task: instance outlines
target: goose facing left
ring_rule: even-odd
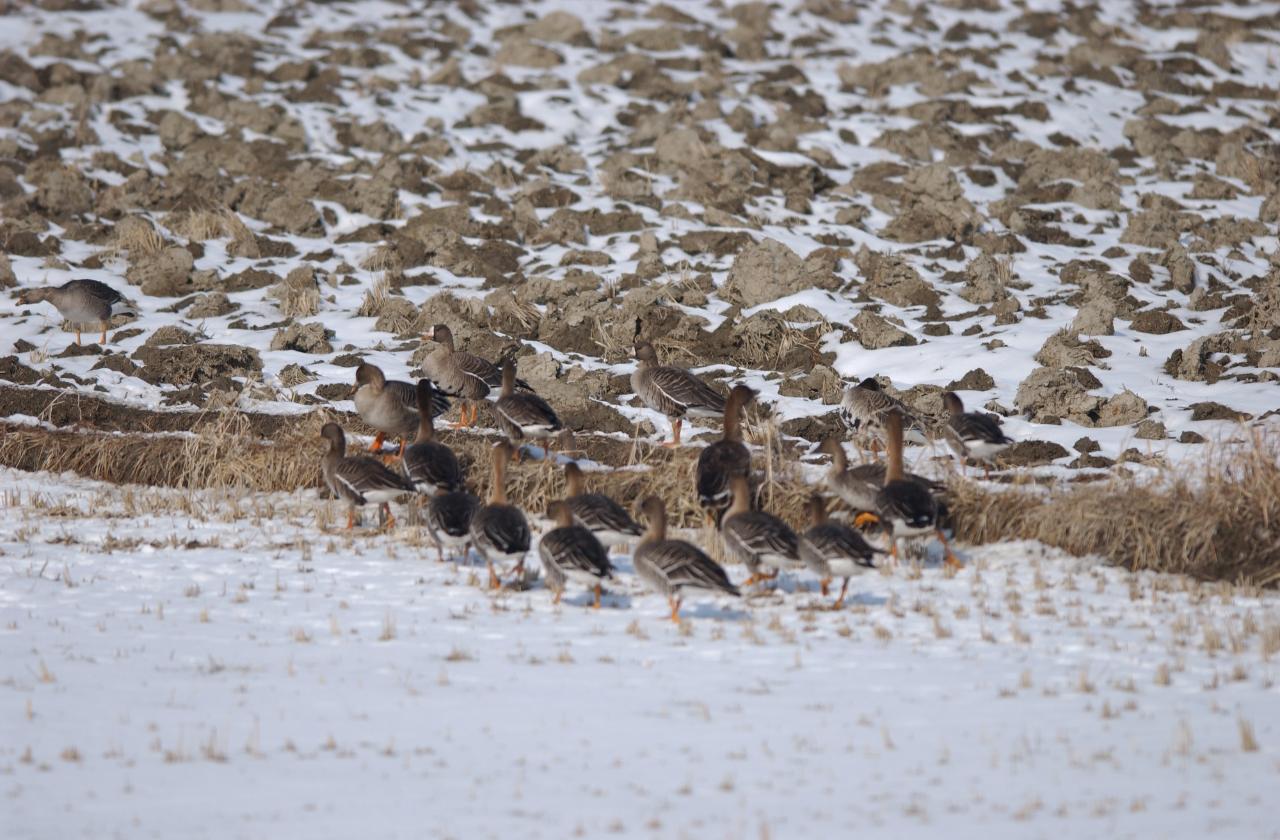
[[[331,422],[322,426],[321,437],[329,442],[329,448],[322,462],[322,470],[325,483],[334,494],[348,504],[347,529],[354,528],[356,508],[371,503],[379,505],[385,519],[385,527],[389,528],[395,523],[388,503],[414,489],[407,481],[375,459],[362,456],[347,456],[345,435],[341,427]]]
[[[51,303],[66,320],[76,325],[76,343],[81,344],[81,325],[88,323],[97,323],[101,329],[101,344],[105,345],[109,321],[116,315],[137,315],[136,307],[120,293],[108,285],[92,279],[74,279],[60,286],[21,290],[17,297],[17,303],[24,305],[46,302]]]
[[[376,430],[376,437],[369,451],[378,452],[387,435],[398,437],[401,443],[398,455],[403,455],[407,442],[418,431],[419,419],[417,388],[410,383],[397,380],[388,380],[381,368],[369,363],[361,363],[356,369],[352,399],[361,418]],[[443,394],[436,390],[431,397],[432,415],[437,417],[449,409],[449,401]]]

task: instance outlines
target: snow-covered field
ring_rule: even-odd
[[[679,628],[665,620],[666,605],[627,574],[598,613],[579,592],[555,607],[544,589],[490,595],[481,569],[439,563],[411,528],[390,537],[316,533],[315,500],[298,495],[227,499],[211,493],[180,494],[4,471],[0,595],[0,763],[7,837],[393,837],[564,836],[757,837],[869,836],[1112,837],[1276,837],[1273,797],[1280,777],[1276,679],[1280,670],[1280,615],[1276,598],[1165,576],[1129,574],[1020,543],[965,553],[968,568],[951,578],[932,566],[864,575],[844,612],[823,611],[807,577],[741,604],[692,601]]]
[[[388,2],[83,1],[27,4],[0,18],[0,429],[79,427],[77,393],[139,411],[93,414],[99,432],[136,436],[163,414],[221,408],[279,415],[348,410],[353,365],[364,359],[408,379],[429,347],[421,334],[442,320],[478,354],[515,353],[521,373],[586,437],[660,436],[669,424],[629,393],[637,319],[667,360],[757,388],[796,452],[841,429],[834,409],[846,384],[879,374],[919,412],[939,417],[943,387],[1003,417],[1006,432],[1035,449],[997,477],[1067,481],[1102,470],[1194,472],[1206,453],[1280,421],[1280,207],[1280,4],[911,2]],[[830,611],[803,573],[739,602],[690,599],[677,626],[617,556],[622,578],[597,612],[578,591],[555,607],[545,589],[489,592],[481,568],[441,562],[412,524],[387,534],[326,532],[343,512],[314,494],[165,489],[0,469],[0,837],[731,837],[1280,837],[1273,798],[1280,787],[1280,602],[1274,592],[1121,570],[1023,542],[960,548],[963,571],[905,565],[857,578],[845,610]],[[82,277],[105,281],[136,301],[139,317],[113,324],[107,347],[76,348],[52,306],[15,304],[17,292]],[[946,454],[931,448],[910,454],[921,470],[946,471]],[[59,412],[32,397],[61,392]]]

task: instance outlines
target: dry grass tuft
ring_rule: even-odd
[[[229,238],[232,244],[232,252],[249,257],[257,257],[259,251],[256,240],[252,232],[235,212],[229,209],[219,210],[192,210],[177,216],[169,221],[171,230],[176,234],[184,237],[193,242],[204,242],[212,239]]]
[[[1016,489],[994,490],[964,481],[953,482],[950,506],[958,540],[979,544],[1011,539],[1037,540],[1077,555],[1098,555],[1129,569],[1180,573],[1204,580],[1221,580],[1263,586],[1280,584],[1280,437],[1256,429],[1250,445],[1210,452],[1202,471],[1190,477],[1173,469],[1154,480],[1142,482],[1121,476],[1107,482],[1074,486],[1045,493]]]

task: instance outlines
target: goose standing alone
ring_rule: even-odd
[[[902,417],[896,413],[890,413],[887,418],[888,465],[885,484],[877,495],[875,515],[890,540],[892,558],[897,559],[897,541],[899,537],[914,537],[934,532],[943,545],[945,560],[948,566],[957,567],[961,565],[952,552],[938,524],[940,508],[933,495],[920,485],[904,478],[903,467]]]
[[[563,427],[556,413],[543,398],[532,392],[516,392],[516,371],[514,361],[509,360],[503,365],[501,394],[494,407],[499,426],[506,435],[514,447],[519,447],[521,441],[527,439],[545,440],[556,437]]]
[[[632,556],[636,573],[646,584],[668,599],[671,610],[670,617],[672,621],[679,622],[679,611],[684,594],[692,589],[738,597],[740,593],[737,587],[731,582],[723,568],[700,549],[686,541],[666,538],[666,506],[659,497],[649,496],[642,504],[642,514],[648,528]]]
[[[749,486],[746,477],[734,476],[730,483],[733,500],[721,523],[721,533],[730,556],[747,566],[750,575],[743,585],[749,585],[763,579],[775,577],[779,571],[795,566],[800,562],[797,536],[790,526],[777,517],[764,511],[752,510]],[[773,572],[765,573],[766,568]]]
[[[505,476],[506,464],[512,457],[514,451],[508,442],[503,441],[493,446],[493,480],[488,503],[475,512],[470,525],[471,541],[484,559],[489,572],[490,588],[498,588],[501,583],[495,571],[495,563],[514,564],[517,580],[523,580],[524,562],[531,544],[531,534],[526,518],[520,509],[508,503],[505,491]]]
[[[873,556],[881,552],[868,544],[861,534],[853,528],[827,519],[825,504],[821,496],[815,493],[810,496],[809,507],[811,526],[799,536],[799,554],[806,566],[820,578],[822,595],[826,596],[831,578],[838,576],[843,578],[841,591],[831,608],[840,609],[843,605],[850,579],[854,575],[874,567]]]
[[[462,401],[458,427],[474,425],[478,416],[478,403],[488,397],[493,390],[501,387],[502,377],[499,368],[487,360],[468,352],[457,350],[451,328],[444,324],[436,324],[429,338],[440,345],[423,360],[422,367],[427,376],[445,393]],[[517,379],[516,385],[527,388],[526,384]]]
[[[93,279],[74,279],[60,286],[21,290],[16,301],[23,306],[47,301],[54,306],[66,321],[75,324],[76,343],[81,344],[81,325],[88,323],[97,323],[101,329],[101,344],[106,344],[109,321],[116,315],[138,315],[135,306],[112,287]]]
[[[613,547],[630,541],[641,536],[642,530],[622,506],[606,494],[586,492],[583,472],[575,462],[565,464],[566,496],[564,503],[570,512],[575,523],[588,529],[607,547]]]
[[[449,447],[435,440],[432,404],[435,389],[429,380],[424,378],[419,380],[416,387],[416,397],[418,409],[418,431],[413,443],[405,449],[401,461],[401,467],[407,479],[419,493],[429,496],[458,489],[463,483],[462,472],[456,457]]]
[[[751,467],[750,452],[742,441],[741,424],[743,411],[756,395],[755,391],[744,385],[737,385],[731,391],[725,403],[723,438],[707,446],[700,452],[695,471],[696,490],[699,503],[705,513],[708,524],[717,524],[732,500],[731,480],[738,475],[749,479]]]
[[[558,526],[544,535],[539,542],[539,554],[546,577],[547,586],[554,592],[554,603],[559,604],[567,581],[579,582],[591,588],[594,594],[593,607],[599,609],[602,596],[602,581],[612,578],[613,568],[605,548],[590,530],[574,523],[574,517],[569,505],[560,500],[549,507],[548,514]]]
[[[335,423],[329,422],[322,427],[321,437],[329,442],[329,449],[322,462],[322,471],[325,482],[334,495],[348,503],[347,529],[354,528],[356,507],[371,503],[379,504],[385,520],[385,527],[389,528],[395,523],[388,503],[414,489],[404,478],[393,472],[377,460],[361,456],[347,457],[344,431]]]
[[[949,417],[944,433],[949,445],[962,461],[967,457],[980,461],[984,470],[984,478],[990,478],[990,466],[993,459],[1015,442],[1005,435],[996,417],[983,413],[965,412],[963,403],[957,394],[948,390],[942,395]]]
[[[902,402],[882,391],[879,383],[875,378],[869,377],[845,392],[841,405],[841,415],[845,422],[857,435],[870,437],[874,454],[877,441],[884,441],[886,434],[886,419],[895,414],[901,418],[907,435],[912,441],[923,445],[929,442],[924,425]]]
[[[369,451],[378,452],[387,436],[391,435],[400,438],[399,455],[403,455],[407,440],[418,431],[419,419],[417,388],[410,383],[397,380],[387,380],[381,368],[369,363],[362,363],[356,368],[353,400],[358,413],[365,422],[375,429],[376,435]],[[433,391],[431,402],[433,416],[438,416],[449,409],[448,399],[437,391]]]
[[[636,370],[630,375],[633,390],[647,406],[662,413],[672,420],[673,440],[662,445],[670,447],[679,447],[682,424],[684,416],[701,417],[717,417],[725,412],[725,398],[687,370],[679,367],[659,365],[654,347],[646,340],[635,344]]]

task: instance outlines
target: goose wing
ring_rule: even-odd
[[[658,398],[655,402],[668,404],[674,411],[663,409],[665,413],[673,413],[682,414],[692,408],[706,412],[723,413],[725,406],[725,398],[697,377],[685,369],[667,366],[659,366],[650,369],[648,380],[649,387]]]
[[[775,556],[794,560],[798,559],[798,539],[793,529],[780,519],[764,511],[749,511],[728,517],[723,524],[726,543],[753,557]]]
[[[385,385],[384,393],[390,394],[396,404],[416,414],[418,413],[416,386],[407,382],[396,380],[388,380]],[[449,410],[450,404],[448,397],[436,385],[433,389],[431,405],[433,418],[440,416]]]
[[[873,558],[876,553],[883,553],[869,544],[858,531],[839,523],[827,522],[807,529],[800,537],[799,543],[801,556],[810,567],[823,566],[829,561],[845,559],[867,568],[874,568]]]
[[[434,530],[442,532],[451,537],[460,538],[468,534],[474,516],[480,507],[480,501],[475,495],[461,491],[445,493],[432,497],[427,506],[426,514],[429,526]]]
[[[108,285],[99,281],[90,279],[78,279],[70,281],[62,286],[63,290],[76,292],[96,299],[109,306],[113,306],[126,300],[122,294]]]
[[[412,489],[403,478],[390,470],[379,461],[368,457],[358,456],[342,458],[336,465],[333,472],[334,480],[363,502],[366,494],[378,492],[402,492]]]
[[[559,431],[562,427],[561,421],[548,403],[536,394],[522,392],[501,397],[497,402],[495,407],[499,415],[513,426],[522,429],[536,429],[552,432]]]
[[[474,539],[487,545],[504,554],[527,552],[531,543],[531,533],[525,516],[518,508],[507,504],[490,504],[481,508],[472,519],[471,530]]]
[[[544,564],[554,566],[564,573],[576,572],[588,574],[602,579],[612,577],[612,565],[605,550],[597,538],[588,529],[578,526],[570,526],[553,529],[543,536],[539,544],[539,552]]]
[[[456,457],[449,447],[436,441],[428,441],[421,443],[415,443],[406,448],[401,463],[406,479],[420,492],[433,492],[439,490],[455,490],[462,485],[462,472]]]
[[[738,596],[739,590],[730,580],[723,567],[695,546],[682,540],[664,540],[649,546],[649,558],[662,572],[673,589],[694,588],[723,592]]]
[[[571,513],[578,524],[591,531],[607,531],[635,536],[640,536],[643,531],[640,527],[619,503],[608,496],[600,493],[586,493],[566,499]]]
[[[993,417],[987,414],[972,412],[967,412],[952,416],[949,421],[948,426],[949,431],[957,436],[964,443],[974,442],[997,444],[1013,443],[1013,441],[1005,435],[998,421]]]
[[[913,482],[905,480],[895,480],[885,485],[877,496],[876,502],[877,512],[883,520],[899,520],[911,527],[923,528],[935,524],[937,517],[937,505],[931,494],[923,487]]]

